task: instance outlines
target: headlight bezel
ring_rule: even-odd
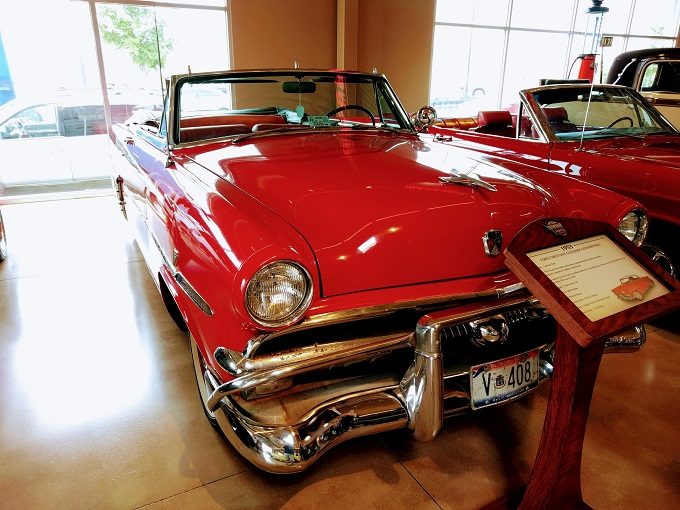
[[[302,264],[293,260],[275,260],[263,265],[257,270],[252,275],[245,286],[243,297],[244,306],[249,318],[259,325],[268,328],[276,328],[288,326],[295,323],[304,315],[310,306],[313,295],[313,281],[309,272]],[[276,267],[283,265],[289,266],[300,272],[305,284],[304,296],[300,301],[292,310],[281,316],[275,319],[267,319],[258,314],[251,309],[249,297],[252,287],[256,282],[257,277],[262,276]]]
[[[618,223],[617,228],[618,231],[637,246],[640,246],[644,241],[648,232],[649,224],[649,219],[647,214],[644,210],[637,208],[631,210],[621,217]],[[632,234],[632,227],[625,228],[621,226],[627,221],[631,221],[635,222],[635,233]],[[632,235],[627,235],[624,230],[628,231]]]

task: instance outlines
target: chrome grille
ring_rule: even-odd
[[[466,320],[444,327],[440,331],[440,336],[445,359],[453,357],[459,360],[463,360],[473,363],[478,363],[531,349],[544,344],[554,341],[556,331],[555,321],[541,305],[535,304],[506,310],[486,316],[476,317],[474,321]],[[484,345],[475,340],[474,322],[486,317],[501,317],[508,326],[509,332],[507,340],[501,344],[495,345]]]

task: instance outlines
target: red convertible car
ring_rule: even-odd
[[[526,394],[552,374],[555,321],[504,266],[503,247],[524,225],[538,218],[579,217],[606,221],[639,243],[645,235],[646,214],[640,204],[613,192],[492,155],[448,146],[418,132],[383,75],[297,69],[280,71],[237,71],[173,76],[162,117],[144,116],[114,127],[115,141],[122,153],[114,179],[118,199],[171,316],[188,334],[199,391],[206,415],[244,457],[265,471],[287,473],[304,470],[333,445],[355,437],[405,427],[421,440],[432,440],[442,427],[444,417],[507,402]],[[636,348],[644,342],[644,329],[637,328],[609,344],[613,347]],[[200,90],[223,96],[223,104],[199,104]],[[429,122],[432,112],[424,107],[417,117]]]
[[[605,187],[638,200],[646,207],[650,218],[649,235],[643,249],[674,276],[680,260],[677,239],[680,234],[680,133],[635,91],[626,87],[610,85],[572,84],[557,84],[520,91],[520,104],[506,110],[479,112],[477,118],[444,119],[428,129],[436,140],[475,150],[504,159],[527,164],[535,168]],[[631,221],[630,228],[637,228]]]
[[[636,275],[630,275],[621,279],[620,284],[611,291],[622,300],[632,301],[634,300],[641,301],[644,299],[644,295],[654,286],[653,280],[648,276],[640,277]]]

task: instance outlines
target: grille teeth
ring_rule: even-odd
[[[506,311],[500,314],[494,314],[497,316],[501,316],[511,328],[512,335],[512,326],[518,327],[523,323],[542,318],[545,314],[538,309],[524,307]],[[463,340],[471,340],[474,336],[474,331],[469,322],[463,322],[443,328],[440,333],[443,343],[457,342]]]
[[[461,339],[471,338],[474,333],[471,326],[467,323],[454,324],[454,325],[443,328],[441,332],[442,341],[446,343],[454,342]]]

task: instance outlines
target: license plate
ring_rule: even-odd
[[[508,358],[471,367],[470,372],[471,404],[473,410],[515,399],[536,387],[538,383],[538,371],[539,349],[531,351]]]

